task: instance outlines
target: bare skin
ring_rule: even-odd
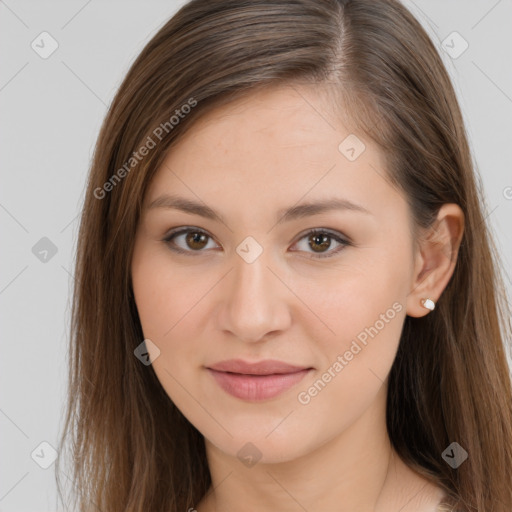
[[[193,425],[204,435],[213,486],[196,507],[197,512],[236,511],[434,512],[444,493],[404,464],[390,446],[385,413],[388,378],[406,315],[417,317],[431,313],[419,301],[427,296],[436,302],[451,278],[464,223],[463,213],[456,204],[443,205],[434,230],[423,238],[418,252],[414,250],[408,205],[403,195],[382,177],[385,173],[381,149],[361,134],[355,134],[366,146],[353,162],[338,147],[351,132],[334,118],[328,99],[313,89],[282,87],[259,92],[206,114],[170,152],[149,187],[136,237],[131,271],[135,298],[144,334],[161,352],[153,351],[153,368],[165,391]],[[312,369],[299,383],[275,397],[258,401],[240,399],[223,391],[206,367],[233,357],[253,362],[271,358]],[[336,209],[276,223],[280,209],[325,199],[344,198],[368,210]],[[164,194],[174,194],[212,208],[222,216],[224,222],[171,208],[147,206]],[[169,230],[181,227],[206,233],[202,247],[184,233],[165,243]],[[351,241],[347,246],[331,238],[321,248],[308,233],[313,227]],[[370,325],[375,331],[352,357],[347,353]],[[252,255],[258,246],[263,250],[250,264],[236,249],[242,247]],[[257,462],[249,466],[238,453],[244,447]],[[310,390],[319,379],[325,379],[319,391]],[[173,252],[176,246],[187,253]]]

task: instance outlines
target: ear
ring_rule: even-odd
[[[438,300],[451,278],[457,261],[458,253],[464,230],[464,214],[458,204],[448,203],[441,206],[433,226],[427,229],[418,240],[414,258],[414,271],[410,291],[407,297],[406,312],[410,317],[421,317],[431,312],[423,306],[421,300],[429,298],[435,302]]]

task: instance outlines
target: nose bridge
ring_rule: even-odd
[[[233,258],[234,270],[230,273],[231,285],[229,289],[229,294],[225,299],[221,328],[230,331],[239,339],[247,341],[258,341],[268,333],[285,328],[289,319],[289,314],[284,286],[268,267],[272,267],[270,250],[264,250],[262,246],[249,237],[238,246]]]

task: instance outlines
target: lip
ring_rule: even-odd
[[[294,386],[304,378],[313,368],[293,365],[276,360],[265,360],[252,363],[237,359],[217,363],[206,368],[219,386],[227,393],[237,398],[248,401],[260,401],[275,397]]]

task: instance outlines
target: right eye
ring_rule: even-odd
[[[191,227],[186,228],[177,228],[166,235],[163,240],[172,251],[182,254],[195,255],[194,253],[206,252],[202,250],[208,247],[208,240],[214,241],[208,233],[200,229]]]

